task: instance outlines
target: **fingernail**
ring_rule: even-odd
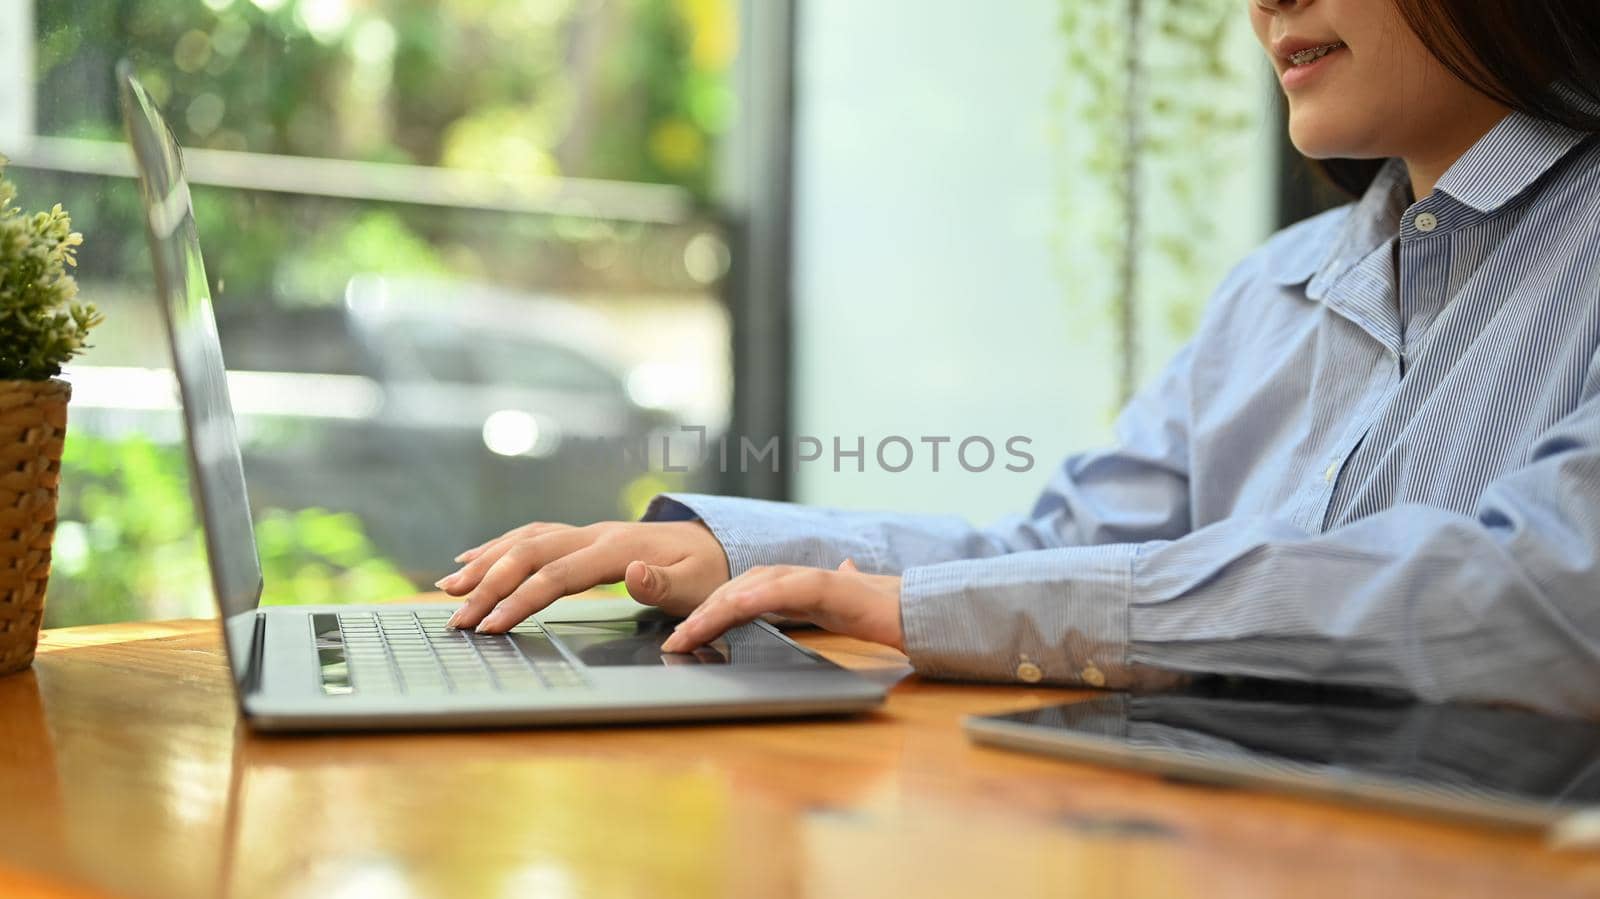
[[[454,628],[458,626],[462,617],[462,612],[459,610],[451,616],[447,623],[447,627]]]
[[[465,562],[469,552],[462,552],[453,558],[454,562],[459,564]]]
[[[485,633],[491,628],[498,627],[505,616],[501,613],[497,611],[489,615],[482,620],[476,628],[476,632],[481,633]]]
[[[449,578],[449,576],[445,576],[447,577],[442,577],[434,582],[434,586],[437,588],[443,589],[444,585]]]

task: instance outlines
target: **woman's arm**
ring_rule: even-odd
[[[956,517],[849,511],[717,496],[670,494],[655,499],[644,516],[645,521],[701,520],[714,532],[726,553],[734,577],[755,566],[784,564],[832,569],[848,558],[865,573],[898,574],[909,568],[947,561],[988,558],[1033,550],[1174,539],[1190,531],[1188,468],[1189,348],[1172,359],[1164,373],[1125,408],[1117,423],[1115,448],[1069,457],[1057,470],[1028,515],[1009,519],[983,529]]]
[[[1392,508],[1319,535],[1267,518],[1229,518],[1180,539],[1091,547],[1068,547],[913,567],[898,584],[898,640],[922,674],[956,678],[1130,687],[1182,673],[1215,673],[1401,689],[1428,700],[1505,701],[1567,713],[1600,714],[1600,372],[1591,369],[1587,401],[1538,440],[1527,465],[1488,486],[1472,516],[1414,504]],[[880,609],[883,589],[844,572],[771,576],[758,569],[719,589],[686,624],[685,647],[748,615],[792,607],[815,617],[839,621],[850,608]]]
[[[694,609],[718,586],[759,566],[789,565],[832,571],[848,558],[861,570],[857,577],[896,575],[907,569],[956,560],[982,559],[1033,550],[1178,538],[1189,530],[1188,431],[1190,350],[1185,350],[1119,416],[1116,448],[1070,457],[1057,471],[1029,514],[981,530],[956,517],[844,511],[746,499],[674,494],[656,498],[640,523],[611,522],[578,528],[549,523],[528,524],[460,555],[463,569],[439,581],[438,587],[465,600],[452,625],[500,633],[565,595],[623,579],[634,598],[683,615]]]

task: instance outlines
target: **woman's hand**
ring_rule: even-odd
[[[688,652],[716,638],[727,630],[770,612],[809,622],[830,631],[903,649],[900,609],[900,577],[862,574],[848,558],[837,571],[786,565],[756,567],[717,588],[664,642],[661,649],[668,652]]]
[[[634,599],[677,615],[686,614],[730,578],[727,557],[718,540],[702,522],[609,522],[582,527],[538,522],[522,526],[456,557],[465,565],[435,584],[451,596],[464,597],[464,605],[449,621],[451,627],[474,628],[483,633],[501,633],[562,597],[600,585],[624,581]]]

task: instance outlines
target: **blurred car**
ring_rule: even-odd
[[[676,417],[630,397],[628,371],[608,348],[605,320],[574,302],[458,282],[364,276],[351,280],[342,303],[301,308],[234,302],[218,305],[219,331],[228,368],[253,504],[258,509],[320,507],[356,513],[379,551],[419,580],[453,569],[451,558],[460,550],[529,520],[591,521],[618,516],[629,485],[646,472],[639,450],[652,435],[677,432]],[[75,428],[110,436],[136,429],[166,443],[178,440],[175,417],[150,415],[171,405],[171,374],[156,369],[80,366],[73,368]]]

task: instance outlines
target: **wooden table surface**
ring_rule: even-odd
[[[1036,706],[1084,695],[1064,690],[941,684],[911,677],[902,656],[868,644],[814,632],[796,637],[838,661],[897,685],[879,713],[844,720],[324,737],[250,735],[237,720],[215,621],[180,621],[48,630],[32,671],[0,679],[0,896],[575,896],[703,897],[816,896],[1339,896],[1555,897],[1600,895],[1600,854],[1550,851],[1531,833],[1446,824],[1302,799],[1165,782],[1159,778],[972,746],[959,730],[961,716]]]

